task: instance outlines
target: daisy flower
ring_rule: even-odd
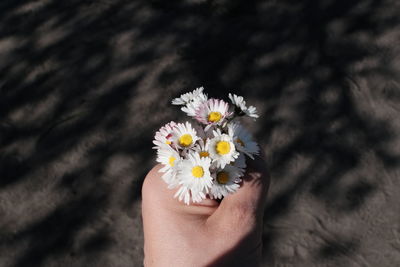
[[[245,102],[242,96],[238,96],[235,94],[233,94],[229,93],[229,98],[234,105],[235,105],[238,115],[246,115],[255,119],[259,117],[258,113],[257,115],[256,107],[252,106],[247,107]]]
[[[221,133],[220,129],[217,129],[217,131],[213,131],[214,137],[210,140],[209,147],[209,153],[212,160],[213,165],[219,168],[224,168],[226,164],[228,164],[233,161],[239,156],[239,152],[236,151],[235,146],[231,135]]]
[[[201,99],[207,99],[207,97],[203,92],[204,88],[202,87],[200,87],[194,90],[194,91],[183,94],[178,98],[173,99],[172,102],[173,105],[185,105],[193,101],[195,101]]]
[[[200,122],[206,125],[205,131],[207,131],[211,126],[216,125],[221,125],[226,117],[232,114],[228,112],[229,105],[225,102],[222,100],[214,99],[210,99],[201,105],[200,105],[196,111],[196,115],[195,118]]]
[[[258,118],[256,108],[252,106],[247,106],[242,96],[238,96],[234,94],[228,94],[233,106],[225,101],[208,97],[204,92],[204,88],[200,87],[192,91],[172,100],[172,105],[180,105],[181,110],[194,119],[194,123],[176,123],[172,121],[163,126],[156,132],[153,142],[157,151],[157,157],[156,161],[162,165],[159,171],[162,175],[162,179],[168,184],[168,188],[177,188],[174,197],[187,204],[200,202],[209,196],[214,199],[220,199],[237,191],[240,186],[241,179],[245,172],[247,156],[253,158],[260,153],[260,148],[253,140],[251,134],[235,119],[244,115],[254,118]]]
[[[209,139],[199,139],[199,141],[194,148],[194,151],[198,153],[201,158],[204,157],[209,157],[209,154],[210,156],[208,149],[209,151]]]
[[[196,133],[196,131],[191,125],[189,122],[184,123],[186,124],[181,123],[175,124],[177,125],[173,128],[172,137],[172,142],[175,147],[182,149],[188,149],[194,146],[197,140],[199,139]]]
[[[233,136],[233,139],[237,150],[244,153],[250,157],[252,159],[254,159],[254,155],[258,155],[259,153],[259,148],[257,143],[253,141],[251,134],[243,127],[238,123],[232,123],[228,124],[228,129],[229,135]]]
[[[235,166],[227,165],[226,164],[225,168],[218,170],[215,174],[215,180],[213,185],[210,191],[210,197],[216,199],[221,199],[227,195],[236,192],[240,185],[238,184],[241,180],[240,177],[243,176],[243,171]]]
[[[173,130],[176,125],[177,124],[173,121],[171,121],[160,128],[159,131],[156,132],[155,136],[155,140],[153,140],[153,142],[156,146],[152,148],[154,149],[157,149],[165,144],[170,145],[172,144],[172,134]]]
[[[177,186],[178,185],[178,181],[176,177],[180,162],[182,160],[178,152],[171,148],[171,146],[167,145],[163,144],[165,145],[160,146],[157,152],[157,157],[156,161],[164,165],[159,171],[160,172],[165,173],[162,175],[162,179],[168,184],[168,188],[173,188]]]
[[[181,186],[175,194],[174,197],[178,197],[181,202],[183,199],[186,204],[189,204],[191,196],[192,202],[199,202],[206,198],[206,194],[208,194],[211,187],[213,183],[213,178],[211,177],[210,170],[211,159],[207,157],[202,157],[197,153],[189,153],[188,158],[182,161],[177,177]]]
[[[172,104],[177,105],[185,105],[180,109],[183,111],[189,116],[194,117],[196,113],[197,108],[205,102],[207,101],[207,95],[203,93],[204,87],[200,87],[191,92],[184,94],[183,94],[178,98],[176,98],[172,100]]]
[[[185,106],[180,109],[188,115],[188,116],[195,117],[196,113],[196,111],[201,105],[207,101],[207,97],[205,96],[201,97],[199,97],[194,99],[194,100],[190,102]]]

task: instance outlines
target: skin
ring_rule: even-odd
[[[145,267],[167,266],[258,266],[261,258],[262,244],[262,233],[263,217],[266,197],[269,184],[269,177],[264,160],[258,157],[254,160],[247,159],[247,170],[240,188],[237,192],[224,198],[220,203],[214,200],[206,199],[200,203],[193,203],[186,205],[173,197],[176,190],[168,189],[159,172],[161,165],[155,166],[146,176],[142,190],[142,213],[144,232],[144,263]]]

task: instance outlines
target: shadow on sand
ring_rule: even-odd
[[[113,246],[129,246],[138,248],[136,255],[127,253],[126,260],[141,265],[141,238],[116,242],[121,236],[111,236],[121,224],[113,224],[115,217],[127,216],[140,228],[138,210],[132,211],[132,205],[139,201],[142,180],[153,163],[153,153],[150,148],[154,131],[168,120],[180,118],[169,104],[170,98],[203,84],[212,97],[225,97],[231,91],[244,96],[260,110],[261,118],[254,128],[257,138],[266,149],[273,179],[270,196],[266,210],[264,245],[265,263],[273,263],[281,257],[275,254],[282,232],[269,230],[299,211],[299,197],[323,204],[322,211],[336,217],[351,216],[363,207],[379,188],[376,169],[390,170],[398,166],[399,154],[391,148],[396,140],[391,119],[370,107],[384,103],[390,109],[398,110],[400,94],[392,39],[398,23],[398,12],[393,1],[288,1],[50,1],[1,1],[0,6],[0,203],[15,201],[13,205],[0,204],[1,212],[10,216],[2,222],[0,249],[17,252],[5,260],[12,266],[42,266],[49,258],[64,263],[82,264],[88,259],[111,254]],[[309,267],[327,258],[352,257],[364,240],[358,238],[323,235],[319,244],[310,251],[315,257],[307,260]],[[95,233],[89,239],[81,240],[78,233],[93,227]],[[19,214],[30,204],[41,211],[35,215]],[[314,217],[315,227],[326,227],[325,219]],[[37,200],[36,195],[46,192],[50,197]],[[41,204],[34,201],[51,202],[55,205]]]

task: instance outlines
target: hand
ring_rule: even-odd
[[[262,244],[262,231],[264,207],[269,183],[269,178],[265,161],[260,158],[253,160],[247,159],[247,170],[240,188],[237,192],[224,198],[219,204],[216,200],[206,199],[201,202],[187,205],[173,197],[176,190],[168,189],[159,172],[161,165],[155,166],[148,174],[145,179],[142,190],[142,212],[144,232],[144,251],[145,257],[144,266],[227,266],[257,266],[261,258]]]

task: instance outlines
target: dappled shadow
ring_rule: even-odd
[[[0,202],[6,218],[0,225],[2,236],[1,248],[10,253],[4,261],[11,266],[38,266],[50,259],[61,261],[61,265],[84,264],[88,260],[82,251],[103,262],[114,257],[115,250],[122,247],[135,247],[123,257],[126,263],[141,264],[141,236],[130,239],[126,233],[140,227],[140,212],[132,208],[139,199],[142,180],[154,162],[151,141],[154,131],[169,120],[182,118],[169,102],[172,97],[201,85],[213,96],[226,98],[228,91],[240,94],[259,109],[261,117],[252,128],[265,149],[273,178],[266,212],[264,243],[265,263],[289,261],[279,247],[294,247],[288,258],[297,257],[311,266],[325,260],[358,259],[364,237],[360,232],[374,225],[363,210],[393,182],[391,173],[399,164],[397,129],[400,94],[396,39],[399,29],[397,4],[392,1],[289,1],[71,1],[63,2],[50,0],[28,1],[0,2]],[[79,241],[79,233],[89,228],[98,234],[92,240]],[[21,214],[29,205],[41,212]],[[283,232],[289,229],[294,232],[295,242]],[[31,242],[43,238],[43,243],[33,247]],[[342,221],[354,221],[341,228]],[[385,201],[394,202],[388,195]],[[348,253],[340,252],[351,247]],[[299,247],[306,247],[303,254]]]
[[[113,249],[112,245],[119,239],[119,244],[133,249],[141,247],[141,238],[136,236],[136,242],[118,230],[117,225],[127,225],[121,218],[127,216],[132,219],[128,229],[140,227],[138,210],[133,210],[133,203],[140,198],[140,185],[146,171],[152,165],[151,140],[155,127],[159,127],[159,118],[137,121],[151,112],[154,116],[164,111],[160,108],[150,108],[156,95],[147,96],[140,92],[155,85],[151,76],[156,67],[153,61],[163,56],[157,42],[146,44],[144,38],[134,36],[140,33],[140,24],[145,22],[140,17],[141,4],[119,1],[95,3],[91,1],[71,1],[64,3],[53,1],[4,1],[0,4],[1,26],[0,52],[1,56],[0,141],[1,148],[0,179],[1,200],[14,203],[13,207],[8,207],[5,214],[7,219],[2,222],[2,248],[10,253],[1,262],[13,266],[41,266],[50,260],[60,261],[67,265],[82,265],[92,257],[104,263],[109,254],[99,257],[98,253]],[[91,239],[81,238],[82,232],[94,232]],[[22,214],[23,210],[31,208],[40,212]],[[134,40],[139,42],[138,47],[131,47]],[[136,249],[137,257],[141,257],[141,249]],[[46,191],[47,197],[39,197]]]
[[[48,256],[55,256],[59,253],[64,253],[66,249],[73,247],[76,232],[86,225],[95,214],[100,211],[100,207],[105,204],[105,198],[99,196],[90,198],[85,196],[83,199],[78,199],[75,201],[66,203],[57,207],[56,211],[48,215],[39,222],[31,225],[18,233],[9,240],[9,244],[17,243],[22,240],[29,240],[27,253],[17,260],[15,266],[41,266]],[[99,238],[95,236],[91,238],[96,240],[89,240],[85,242],[84,249],[86,250],[95,247],[92,243],[97,242],[96,246],[105,245],[110,241],[107,239],[108,233],[104,232],[100,238],[102,243],[99,242]]]
[[[332,237],[329,244],[322,238],[315,239],[312,235],[301,236],[306,240],[290,241],[290,245],[280,242],[277,233],[267,230],[264,238],[265,262],[296,262],[292,253],[288,260],[276,253],[276,247],[290,246],[293,252],[299,246],[306,246],[309,251],[318,243],[322,258],[342,258],[340,248],[359,243],[364,230],[370,227],[371,220],[363,221],[365,216],[374,216],[373,212],[364,210],[369,198],[379,194],[389,183],[380,179],[380,169],[393,170],[398,167],[400,159],[394,125],[389,118],[398,115],[398,109],[393,109],[399,99],[388,97],[388,93],[399,95],[399,71],[396,65],[395,37],[400,33],[398,15],[391,1],[303,1],[299,2],[289,1],[209,1],[213,14],[202,22],[193,37],[182,46],[181,51],[185,67],[195,80],[217,90],[212,94],[224,97],[233,87],[240,94],[250,97],[255,103],[264,104],[261,125],[257,127],[257,136],[266,147],[273,178],[272,193],[265,213],[267,224],[279,227],[296,213],[299,217],[295,219],[302,226],[294,226],[292,230],[304,232],[304,227],[313,229],[316,220],[323,220],[328,225],[323,232],[334,233],[347,238]],[[303,205],[312,205],[316,200],[323,204],[324,213],[321,206],[302,215],[308,209],[298,205],[299,198],[303,199]],[[341,229],[339,221],[353,219],[358,228]],[[347,252],[355,256],[345,254],[348,260],[358,260],[359,245]],[[303,256],[302,260],[310,265],[312,261],[322,261]],[[388,101],[392,107],[382,107]],[[282,239],[291,240],[283,234]]]

